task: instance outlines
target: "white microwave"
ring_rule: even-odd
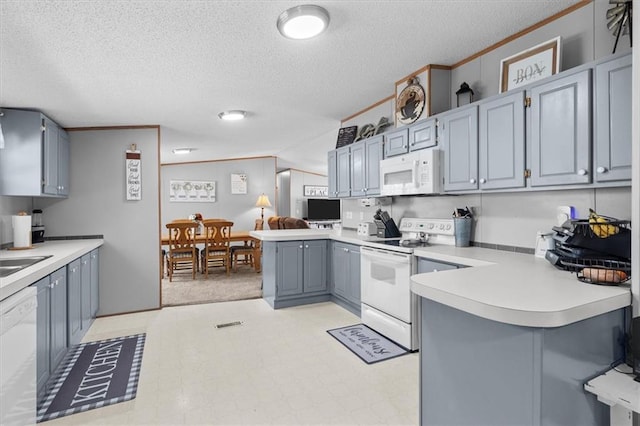
[[[400,195],[433,194],[441,193],[442,182],[440,163],[441,151],[437,149],[425,149],[398,156],[385,159],[380,161],[380,173],[381,195],[385,196]]]

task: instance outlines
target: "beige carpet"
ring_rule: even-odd
[[[256,273],[254,269],[246,265],[239,265],[237,272],[231,271],[228,277],[223,268],[210,268],[208,280],[202,273],[196,273],[196,279],[192,281],[190,272],[179,271],[174,273],[172,283],[167,277],[162,280],[162,306],[175,306],[238,300],[261,298],[262,294],[261,286],[262,282],[262,273]]]

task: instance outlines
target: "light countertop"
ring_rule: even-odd
[[[414,256],[468,266],[460,269],[421,274],[412,276],[411,290],[417,295],[487,319],[515,325],[535,327],[558,327],[629,306],[631,302],[630,285],[608,286],[588,284],[578,281],[575,274],[557,269],[544,259],[538,258],[533,255],[473,247],[459,247],[439,245],[414,249]],[[264,241],[283,241],[313,239],[329,239],[355,244],[385,248],[380,244],[372,243],[370,238],[360,238],[354,230],[306,229],[251,231],[251,235]]]
[[[13,258],[18,258],[34,256],[52,255],[52,256],[33,265],[23,269],[6,277],[0,278],[0,301],[30,285],[96,248],[100,247],[104,243],[104,239],[79,239],[75,240],[48,241],[34,245],[34,248],[23,250],[0,250],[0,259]]]

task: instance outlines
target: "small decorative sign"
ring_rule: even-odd
[[[410,124],[416,121],[421,115],[425,106],[426,95],[424,88],[420,85],[417,77],[408,78],[407,85],[398,93],[397,91],[399,86],[396,87],[396,123],[400,123],[404,125]]]
[[[169,202],[215,202],[215,193],[216,185],[215,181],[196,181],[192,180],[188,181],[184,180],[170,180]]]
[[[366,124],[362,126],[358,132],[354,142],[355,142],[383,133],[391,124],[387,117],[381,117],[377,125],[371,124]]]
[[[126,200],[135,200],[133,201],[141,200],[141,152],[135,148],[137,148],[135,144],[132,144],[130,150],[126,150],[125,156],[126,160],[125,170],[126,192]]]
[[[349,126],[351,127],[340,128],[338,132],[338,136],[336,146],[338,148],[348,145],[354,142],[355,138],[356,138],[357,126]]]
[[[553,39],[535,46],[531,48],[502,60],[500,64],[500,93],[517,88],[555,74],[559,72],[560,68],[560,36]]]
[[[327,197],[328,195],[328,186],[315,186],[305,185],[303,186],[304,192],[304,196],[307,197]]]
[[[247,194],[247,174],[231,174],[231,194]]]

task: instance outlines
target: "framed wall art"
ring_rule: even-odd
[[[172,202],[215,202],[216,181],[176,180],[170,180],[169,201]]]
[[[555,74],[560,71],[561,37],[557,37],[546,42],[540,44],[504,59],[500,63],[500,82],[499,93],[517,88]]]
[[[328,197],[328,186],[318,186],[304,185],[303,188],[305,197]]]
[[[240,174],[232,173],[231,176],[231,194],[247,194],[247,174]]]

